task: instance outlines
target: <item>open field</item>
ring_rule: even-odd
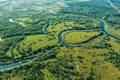
[[[98,32],[89,32],[85,31],[87,32],[77,31],[72,31],[74,32],[69,32],[65,34],[64,35],[64,39],[66,42],[74,44],[83,42],[93,37],[98,35],[100,33]]]
[[[66,47],[62,47],[60,50],[60,51],[57,56],[72,55],[75,62],[74,61],[74,66],[77,66],[75,67],[76,71],[80,72],[78,71],[82,71],[83,74],[85,79],[90,75],[86,75],[88,74],[92,71],[93,73],[95,70],[95,76],[98,77],[99,77],[100,73],[102,77],[100,77],[104,80],[106,80],[106,76],[110,76],[111,77],[110,80],[115,80],[113,79],[117,80],[117,76],[118,78],[120,74],[118,69],[114,68],[114,65],[109,62],[104,61],[104,57],[103,59],[100,55],[102,54],[106,54],[110,52],[109,51],[108,49],[90,49],[80,48],[82,49],[77,48],[71,49],[67,49]],[[112,69],[114,69],[114,72],[112,72]],[[117,75],[116,77],[114,76]]]
[[[27,36],[23,41],[19,43],[14,47],[11,47],[13,48],[9,50],[6,55],[10,57],[14,56],[15,58],[19,58],[23,56],[21,55],[27,55],[25,56],[29,55],[33,55],[33,53],[31,52],[38,51],[36,50],[49,46],[51,46],[57,43],[55,42],[57,41],[53,40],[53,38],[47,35],[36,35],[34,36],[30,35],[32,36]]]

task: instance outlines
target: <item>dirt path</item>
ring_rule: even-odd
[[[24,27],[26,27],[24,23],[16,21],[12,20],[14,19],[9,19],[9,21],[13,23],[17,23],[23,26]]]

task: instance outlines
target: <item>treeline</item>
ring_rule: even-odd
[[[108,5],[106,6],[103,5],[107,3],[105,1],[101,1],[95,0],[97,1],[91,1],[90,3],[88,2],[83,3],[79,2],[72,2],[67,4],[70,5],[66,8],[63,8],[61,11],[62,14],[76,14],[88,16],[94,18],[100,18],[104,16],[109,15],[116,13],[113,8],[112,10],[111,8],[112,7]],[[96,6],[96,3],[100,3],[98,4]]]
[[[0,43],[0,64],[4,64],[11,61],[7,60],[12,58],[6,55],[6,54],[13,45],[17,45],[16,44],[24,39],[24,37],[20,36],[16,37],[14,37],[5,39],[4,42]]]
[[[110,54],[105,54],[101,56],[105,57],[105,61],[108,61],[114,64],[116,68],[118,68],[120,71],[120,55],[118,53],[114,52],[114,50],[110,49],[113,51],[110,52],[108,53]]]

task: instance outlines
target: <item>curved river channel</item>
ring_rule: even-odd
[[[26,62],[21,61],[14,63],[13,63],[6,65],[0,65],[0,71],[8,70],[13,68],[18,67],[24,65],[28,63],[35,58],[31,58],[33,59],[27,59]],[[101,19],[100,21],[100,26],[102,31],[108,35],[116,39],[120,40],[120,38],[111,34],[108,33],[105,29],[105,24]],[[62,31],[58,37],[60,42],[65,43],[66,45],[66,43],[63,39],[63,36],[62,36],[65,31],[63,31],[63,33]],[[69,44],[67,44],[67,45],[68,45]]]

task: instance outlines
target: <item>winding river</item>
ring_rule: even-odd
[[[118,40],[120,40],[120,37],[114,35],[109,33],[105,28],[105,22],[101,20],[100,19],[100,24],[101,30],[109,36],[114,38]]]
[[[77,45],[68,43],[65,41],[64,40],[64,35],[63,37],[64,34],[70,32],[77,31],[79,30],[65,30],[67,31],[63,31],[59,34],[58,38],[59,42],[69,47],[81,47],[82,45],[83,44],[79,44]],[[108,32],[107,31],[105,28],[105,22],[103,20],[99,19],[100,23],[100,27],[103,33],[107,34],[109,36],[114,38],[118,40],[120,40],[120,37],[114,36],[116,35],[111,34]]]
[[[18,67],[24,65],[28,63],[35,58],[31,58],[33,59],[27,59],[26,62],[19,61],[19,62],[14,63],[6,65],[0,65],[0,71],[8,70],[13,68]],[[120,40],[120,38],[111,34],[108,33],[105,28],[105,22],[101,20],[100,19],[100,24],[101,30],[109,36],[110,36],[116,39]],[[60,42],[66,45],[70,46],[71,44],[68,43],[63,40],[63,34],[69,32],[69,30],[65,31],[64,31],[59,34],[58,38],[59,42]],[[16,22],[17,21],[9,20],[12,22]],[[71,46],[75,46],[77,45],[73,45]]]
[[[68,43],[65,41],[64,40],[64,36],[63,35],[70,32],[78,31],[80,30],[65,30],[67,31],[62,31],[58,36],[58,38],[59,42],[69,47],[76,47],[80,46],[79,47],[83,45],[81,44],[77,44],[79,45]]]

